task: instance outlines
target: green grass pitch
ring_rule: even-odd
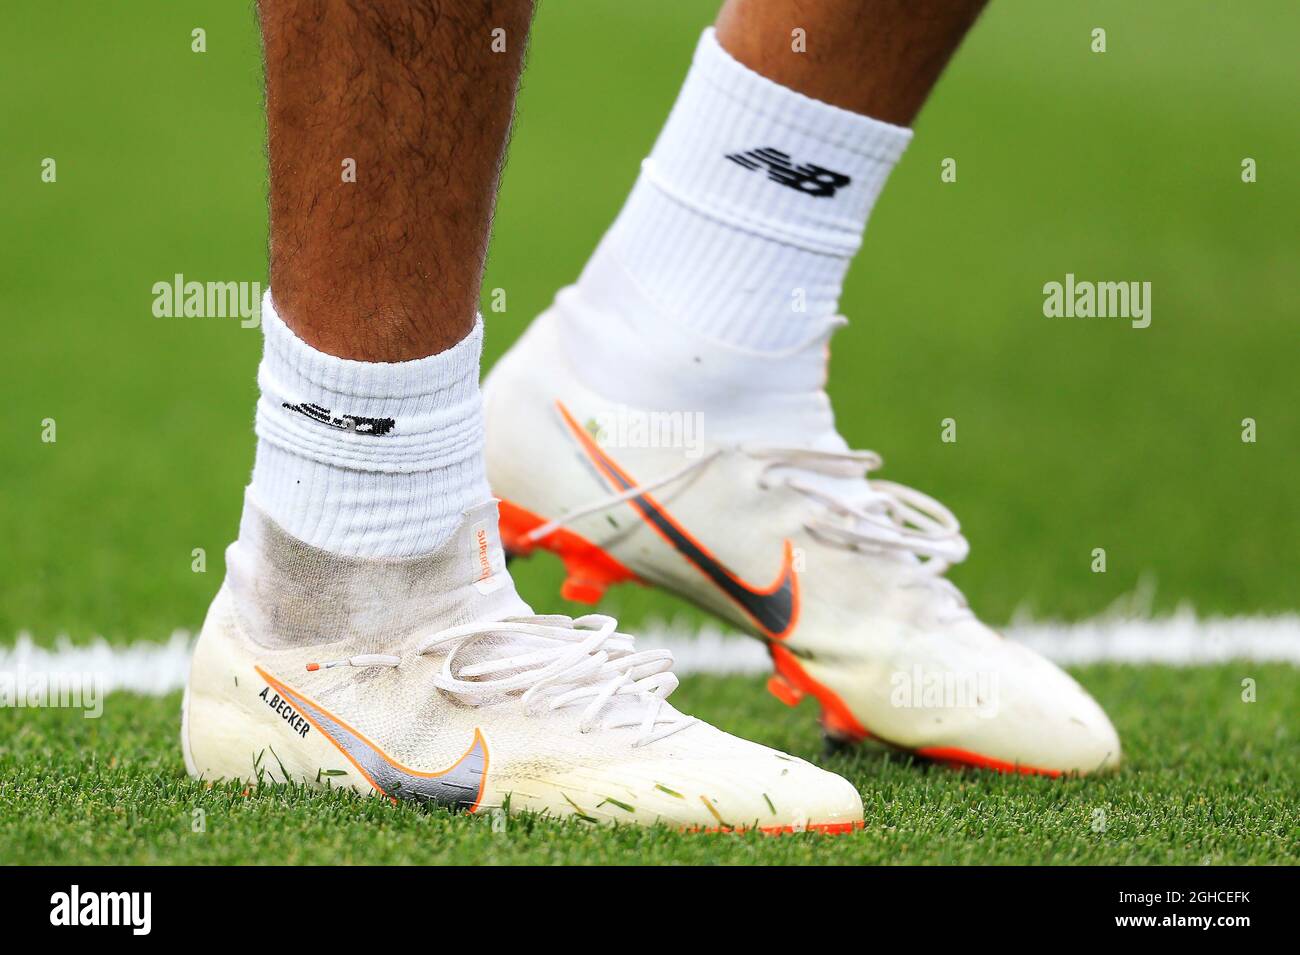
[[[1114,778],[1059,781],[947,770],[871,749],[829,757],[822,764],[856,782],[866,805],[866,829],[851,835],[689,835],[661,828],[600,829],[576,820],[560,822],[526,815],[469,817],[346,793],[221,785],[211,788],[186,778],[177,743],[179,693],[163,698],[111,697],[102,719],[88,720],[69,710],[0,711],[0,861],[67,863],[461,863],[961,864],[1223,864],[1300,862],[1300,821],[1295,812],[1295,713],[1300,711],[1300,686],[1289,666],[1229,665],[1181,670],[1103,666],[1077,671],[1112,715],[1126,744],[1127,767]],[[760,679],[689,676],[678,693],[689,710],[745,736],[817,760],[822,746],[807,705],[792,714],[763,691]],[[1258,702],[1244,705],[1239,684],[1246,675],[1256,680]]]

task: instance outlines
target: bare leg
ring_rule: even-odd
[[[265,344],[259,376],[256,459],[248,501],[289,535],[327,552],[365,558],[408,557],[431,554],[457,531],[464,513],[490,498],[481,460],[482,430],[478,382],[482,336],[477,307],[494,201],[527,40],[533,0],[259,0],[266,60],[270,174],[270,267],[274,307],[262,315]],[[261,553],[255,542],[244,541],[244,552]]]
[[[396,362],[437,354],[464,338],[473,327],[495,196],[525,49],[533,0],[259,0],[266,60],[270,171],[270,272],[277,310],[294,332],[311,346],[335,356],[366,361]],[[355,182],[344,182],[344,161],[355,160]]]
[[[725,0],[716,22],[718,41],[738,61],[776,82],[824,102],[899,125],[910,125],[950,58],[984,6],[987,0],[823,0],[814,4],[792,0]],[[794,29],[805,30],[806,52],[796,52],[791,48]]]

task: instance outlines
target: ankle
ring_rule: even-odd
[[[517,595],[505,565],[497,528],[497,506],[489,501],[470,509],[458,522],[451,538],[430,554],[402,559],[377,559],[340,554],[315,547],[292,535],[261,509],[250,493],[246,495],[239,536],[227,551],[227,587],[242,631],[258,645],[281,648],[341,643],[353,653],[397,653],[414,637],[449,626],[530,612]]]

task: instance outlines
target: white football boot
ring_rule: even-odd
[[[676,711],[665,699],[677,685],[667,651],[639,651],[608,616],[537,616],[521,601],[504,566],[493,502],[470,511],[453,539],[432,556],[406,560],[364,560],[330,555],[292,537],[248,502],[238,542],[228,550],[229,573],[209,612],[197,645],[183,705],[182,745],[189,774],[207,780],[304,782],[479,812],[505,806],[600,823],[664,824],[688,830],[849,831],[862,825],[862,803],[853,785],[804,761],[732,736]]]
[[[566,565],[565,598],[594,603],[611,583],[635,580],[679,594],[767,643],[775,667],[768,688],[790,706],[806,696],[817,698],[826,735],[834,741],[874,740],[939,761],[1038,774],[1088,773],[1117,767],[1120,742],[1103,710],[1070,676],[1029,649],[1004,638],[974,618],[961,594],[941,574],[968,551],[949,510],[918,491],[865,476],[881,462],[874,453],[849,451],[835,430],[823,384],[825,363],[761,358],[693,338],[681,327],[666,321],[653,349],[644,349],[618,315],[618,298],[598,303],[587,276],[582,289],[567,288],[492,370],[485,387],[488,475],[500,503],[506,551],[522,556],[539,547],[558,553]],[[569,334],[599,336],[612,349],[625,349],[637,376],[576,361],[565,350]],[[739,408],[748,429],[756,420],[774,422],[762,445],[737,437],[726,413],[697,415],[697,408]],[[654,379],[656,396],[672,381],[675,406],[656,406],[642,382]],[[826,335],[806,347],[824,350]]]

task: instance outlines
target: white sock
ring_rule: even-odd
[[[658,314],[625,316],[645,325],[647,340],[653,341],[654,324],[668,318],[715,342],[757,352],[786,351],[825,335],[833,320],[846,270],[858,246],[875,199],[911,137],[911,131],[823,103],[780,85],[743,66],[720,47],[711,27],[702,36],[683,89],[626,205],[592,261],[603,284],[616,267]]]
[[[260,391],[256,417],[257,451],[249,498],[288,533],[322,550],[356,557],[403,558],[429,554],[448,540],[459,525],[465,511],[492,498],[485,475],[479,369],[482,339],[481,317],[470,335],[447,351],[422,359],[396,363],[370,363],[338,358],[316,350],[297,337],[277,315],[268,290],[263,305],[264,355],[257,375]]]

